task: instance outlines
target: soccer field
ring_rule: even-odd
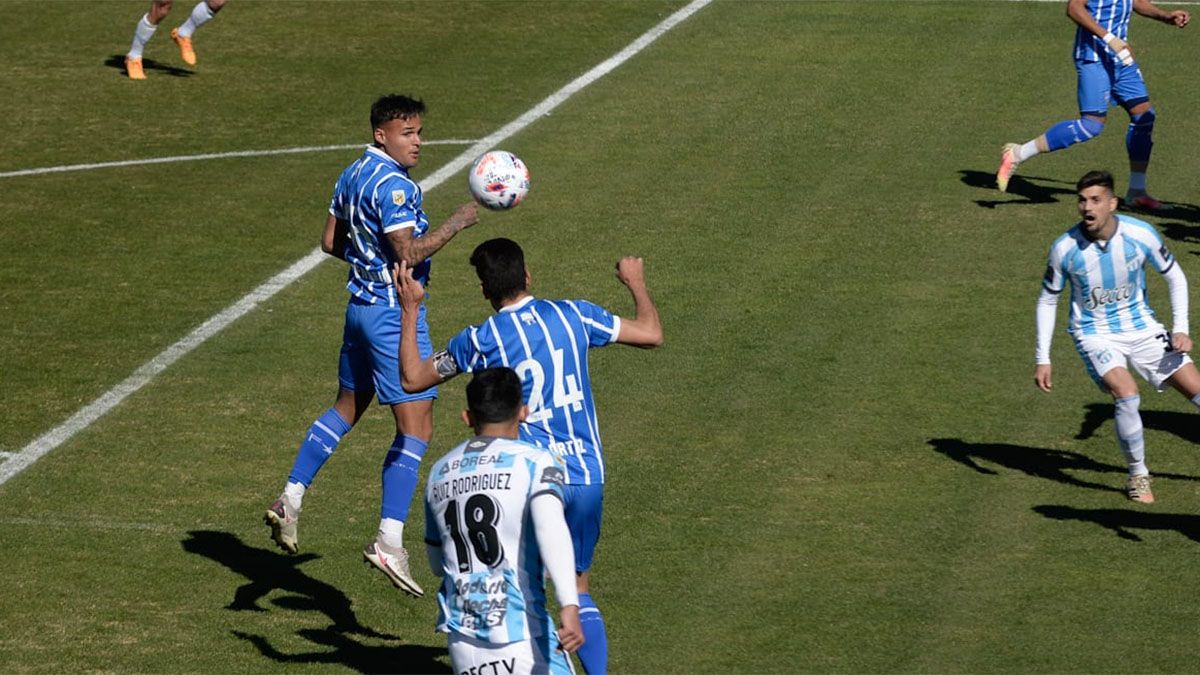
[[[1195,558],[1200,549],[1200,416],[1178,394],[1142,391],[1142,409],[1157,504],[1127,502],[1109,399],[1091,384],[1058,320],[1054,393],[1033,388],[1034,305],[1050,242],[1076,221],[1073,182],[1088,169],[1108,168],[1126,185],[1125,112],[1115,109],[1101,138],[1024,164],[1005,195],[991,183],[1002,142],[1026,140],[1076,113],[1071,24],[1061,3],[996,1],[713,1],[497,144],[529,163],[531,195],[513,212],[488,213],[434,257],[428,312],[435,345],[491,313],[466,258],[479,241],[505,235],[523,244],[537,296],[588,299],[627,315],[633,306],[612,271],[620,255],[643,255],[667,342],[654,352],[615,347],[592,353],[592,376],[608,461],[604,529],[592,575],[593,593],[607,620],[613,673],[912,672],[1194,672],[1200,660]],[[0,672],[450,672],[428,570],[419,554],[413,569],[429,596],[409,599],[360,560],[378,522],[379,465],[395,431],[386,408],[373,409],[342,443],[307,495],[297,557],[278,553],[260,519],[284,481],[305,428],[333,401],[345,297],[343,264],[327,260],[262,290],[316,248],[334,179],[369,139],[368,107],[381,93],[415,93],[429,105],[419,180],[429,177],[685,7],[686,2],[359,2],[235,0],[195,35],[199,66],[185,69],[167,34],[194,4],[179,2],[147,49],[147,81],[129,82],[119,64],[146,1],[30,2],[0,5],[0,383]],[[1152,218],[1196,288],[1200,281],[1198,26],[1178,31],[1135,16],[1130,36],[1159,114],[1149,190],[1178,208]],[[466,377],[442,385],[428,464],[468,434],[458,418]],[[424,205],[435,225],[468,198],[462,170],[427,188]],[[217,329],[205,323],[258,292],[262,300]],[[420,553],[423,510],[414,507],[405,538]],[[1150,274],[1151,303],[1169,319],[1165,284]],[[25,467],[16,465],[51,431],[53,447]],[[155,159],[67,172],[30,170]],[[99,401],[106,414],[73,418]]]

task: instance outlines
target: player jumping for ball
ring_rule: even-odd
[[[1116,429],[1119,445],[1130,469],[1126,489],[1129,499],[1147,504],[1154,501],[1145,454],[1138,385],[1127,368],[1128,363],[1159,391],[1170,385],[1200,408],[1200,373],[1186,352],[1194,345],[1188,334],[1188,299],[1186,278],[1157,231],[1145,221],[1115,214],[1119,204],[1113,190],[1113,177],[1107,171],[1091,171],[1077,181],[1078,209],[1082,220],[1055,241],[1051,247],[1037,310],[1037,338],[1035,384],[1046,393],[1052,390],[1050,348],[1059,294],[1071,285],[1069,331],[1092,379],[1114,399]],[[1172,333],[1167,332],[1146,301],[1145,265],[1148,261],[1163,276],[1168,286],[1173,316]]]

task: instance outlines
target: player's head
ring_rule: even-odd
[[[495,238],[483,242],[475,248],[470,258],[470,264],[474,266],[484,295],[496,308],[521,296],[528,288],[530,279],[525,266],[523,251],[517,243],[507,238]]]
[[[415,167],[419,161],[422,125],[421,116],[426,110],[424,103],[420,100],[397,94],[390,94],[376,100],[371,109],[371,122],[375,144],[401,165],[407,168]]]
[[[1077,205],[1084,227],[1088,234],[1093,236],[1100,235],[1111,225],[1115,226],[1113,216],[1119,205],[1114,189],[1114,178],[1108,171],[1094,170],[1085,174],[1076,184],[1078,199]]]
[[[511,434],[502,434],[516,436],[518,424],[525,419],[527,409],[523,402],[523,387],[518,375],[512,368],[498,367],[476,371],[472,379],[466,386],[467,408],[463,415],[463,420],[479,434],[484,427],[511,429]]]

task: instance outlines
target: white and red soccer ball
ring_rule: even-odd
[[[526,165],[512,153],[500,150],[493,150],[485,153],[475,160],[468,175],[469,190],[476,201],[486,208],[493,210],[503,210],[512,208],[521,202],[528,192],[530,185],[530,174]]]

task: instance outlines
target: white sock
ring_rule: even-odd
[[[403,546],[403,531],[404,525],[403,521],[391,518],[381,518],[378,534],[379,540],[386,546],[393,548],[399,548]]]
[[[178,34],[183,37],[191,37],[195,30],[214,17],[214,13],[205,0],[201,0],[193,9],[190,16],[178,29]]]
[[[1199,408],[1200,408],[1200,394],[1196,395],[1190,399],[1193,404]]]
[[[141,59],[145,45],[149,41],[156,31],[157,27],[149,22],[148,14],[145,14],[138,23],[135,32],[131,46],[127,56],[132,59]]]
[[[1136,395],[1115,400],[1115,416],[1116,430],[1120,447],[1129,467],[1129,476],[1144,475],[1149,473],[1145,463],[1145,455],[1143,426],[1139,411],[1140,397]]]
[[[1036,145],[1036,139],[1034,139],[1022,144],[1017,152],[1018,161],[1023,162],[1039,154],[1039,151]]]
[[[1139,192],[1146,192],[1146,172],[1131,172],[1129,184],[1130,191]]]
[[[288,482],[284,490],[284,495],[296,510],[301,510],[302,500],[307,488],[302,483],[296,482]]]

